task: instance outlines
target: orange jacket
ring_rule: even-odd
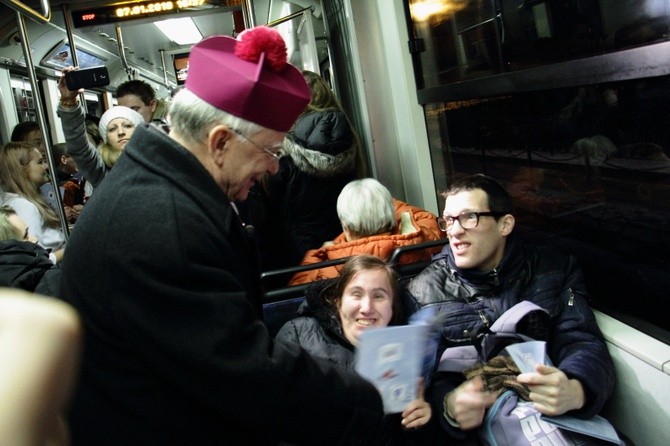
[[[337,236],[330,245],[307,251],[300,265],[306,265],[362,254],[371,254],[387,260],[396,248],[444,238],[444,234],[439,228],[436,215],[398,200],[394,199],[395,211],[397,226],[392,234],[377,235],[350,241],[347,241],[344,232]],[[337,277],[342,265],[338,265],[295,273],[288,285],[298,285],[322,279]],[[430,259],[432,255],[440,251],[442,247],[437,247],[430,250],[423,250],[409,253],[402,257],[400,264],[412,263]]]

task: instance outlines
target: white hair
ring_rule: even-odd
[[[221,110],[213,106],[201,99],[185,87],[175,95],[171,102],[169,114],[169,120],[171,128],[184,139],[193,143],[199,143],[205,139],[210,129],[216,125],[223,124],[234,130],[238,131],[247,137],[263,129],[260,125],[243,119]]]
[[[392,231],[396,227],[395,208],[392,196],[388,189],[372,177],[349,182],[342,190],[338,197],[337,204],[338,217],[350,234],[356,238],[366,237]]]

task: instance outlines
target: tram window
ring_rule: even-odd
[[[30,80],[28,78],[12,76],[10,81],[18,118],[19,118],[19,122],[28,121],[36,121],[37,117]]]
[[[442,151],[433,158],[447,160],[434,175],[449,178],[462,173],[484,172],[502,181],[513,196],[520,231],[537,241],[557,245],[576,255],[584,268],[594,307],[616,315],[622,314],[670,332],[670,313],[665,303],[670,285],[670,135],[666,128],[670,118],[670,75],[604,84],[522,93],[464,101],[430,104],[424,107],[431,146]]]
[[[421,52],[417,82],[419,88],[429,88],[460,81],[552,63],[612,52],[668,39],[670,35],[670,3],[653,0],[642,0],[634,2],[623,2],[616,0],[542,1],[525,2],[517,0],[478,0],[467,2],[444,2],[439,9],[428,10],[425,0],[408,0],[413,35],[422,41],[425,51]]]

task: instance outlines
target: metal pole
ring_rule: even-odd
[[[56,167],[53,160],[53,152],[50,139],[47,132],[48,129],[40,91],[38,86],[33,62],[25,24],[25,20],[21,12],[17,11],[17,25],[19,32],[27,70],[30,80],[34,103],[40,128],[42,129],[47,157],[47,162],[49,166],[50,176],[51,183],[54,189],[56,201],[58,205],[57,209],[65,238],[66,242],[69,237],[69,227],[65,216],[56,173]]]
[[[242,7],[243,16],[245,24],[245,28],[248,29],[256,26],[256,19],[251,0],[244,0]]]
[[[63,15],[65,20],[66,30],[67,37],[70,48],[72,61],[73,61],[73,66],[78,67],[78,59],[74,37],[72,30],[74,28],[71,15],[70,9],[68,5],[63,5],[62,7]],[[84,112],[84,114],[88,114],[87,105],[84,92],[80,96],[80,103]]]
[[[120,59],[125,70],[128,76],[128,80],[132,80],[133,69],[129,64],[126,57],[123,42],[123,38],[121,29],[118,23],[117,25],[116,23],[115,28]]]
[[[314,8],[315,7],[312,6],[305,8],[293,13],[268,23],[267,26],[269,27],[273,27],[280,24],[302,15],[305,11],[310,10],[314,13]]]

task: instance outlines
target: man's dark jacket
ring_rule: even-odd
[[[375,388],[361,378],[319,363],[302,350],[274,344],[260,318],[261,305],[257,288],[258,276],[245,243],[245,234],[225,195],[194,156],[161,131],[144,125],[138,128],[113,170],[105,178],[85,208],[70,239],[63,265],[62,297],[73,304],[81,314],[87,333],[80,381],[69,416],[73,445],[240,445],[275,444],[282,438],[293,444],[375,444],[372,439],[382,422],[381,400]]]
[[[473,336],[490,326],[504,312],[522,300],[529,300],[548,311],[551,326],[529,325],[523,334],[538,340],[547,340],[547,352],[553,364],[560,369],[570,378],[577,378],[583,385],[586,401],[582,409],[569,413],[585,418],[597,414],[612,393],[615,382],[613,364],[588,302],[582,272],[574,258],[549,247],[524,245],[515,237],[509,237],[503,259],[496,269],[486,272],[459,269],[455,264],[448,244],[426,269],[411,281],[408,287],[420,306],[439,305],[440,311],[449,315],[443,328],[443,347],[473,345]],[[435,406],[441,407],[444,396],[464,380],[462,374],[444,373],[436,380],[432,395]],[[464,439],[466,434],[450,425],[444,417],[440,417],[443,428],[454,437]]]

